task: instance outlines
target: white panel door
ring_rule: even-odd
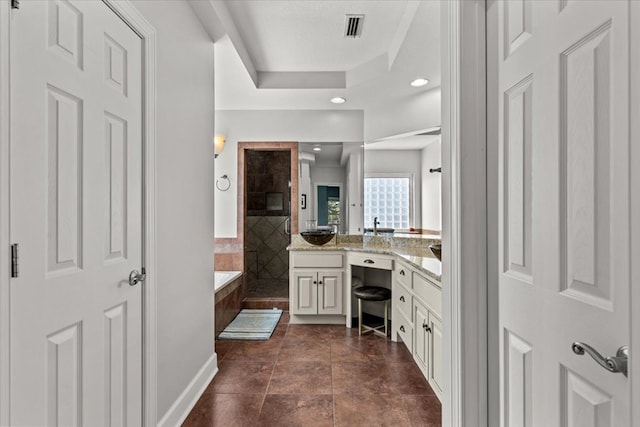
[[[11,241],[19,244],[20,276],[11,280],[11,361],[11,425],[86,425],[133,426],[141,424],[141,285],[129,286],[128,274],[142,265],[142,156],[141,39],[101,1],[22,1],[12,16],[11,37]]]
[[[630,343],[630,228],[640,226],[640,218],[631,218],[629,202],[630,189],[629,88],[629,1],[515,0],[499,2],[499,113],[500,251],[499,310],[500,326],[501,418],[503,426],[629,426],[630,380],[623,375],[606,371],[587,355],[577,355],[571,350],[574,340],[589,344],[606,356],[614,356],[619,347]]]

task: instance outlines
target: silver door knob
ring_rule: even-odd
[[[622,346],[617,351],[616,356],[604,357],[597,351],[594,348],[587,344],[579,342],[574,342],[572,345],[573,352],[578,355],[583,355],[587,352],[600,366],[613,373],[621,373],[627,378],[628,365],[629,347],[627,346]]]
[[[129,278],[129,282],[130,286],[134,286],[143,281],[146,279],[146,273],[141,273],[137,270],[134,270],[130,273]]]

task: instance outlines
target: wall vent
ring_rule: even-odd
[[[344,37],[349,38],[356,38],[361,36],[363,26],[364,22],[364,14],[346,14],[345,17],[345,28]]]

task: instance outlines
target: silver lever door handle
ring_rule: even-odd
[[[130,286],[134,286],[143,281],[146,279],[146,273],[139,273],[138,270],[134,270],[130,273],[129,278],[129,282]]]
[[[616,356],[604,357],[597,351],[594,348],[587,344],[579,342],[574,342],[572,345],[573,352],[578,355],[583,355],[587,353],[602,367],[612,373],[621,373],[627,378],[628,367],[629,347],[624,345],[617,350]]]

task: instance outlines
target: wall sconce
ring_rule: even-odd
[[[217,158],[219,154],[223,151],[226,139],[225,135],[220,134],[216,134],[214,138],[214,148],[215,158]]]

